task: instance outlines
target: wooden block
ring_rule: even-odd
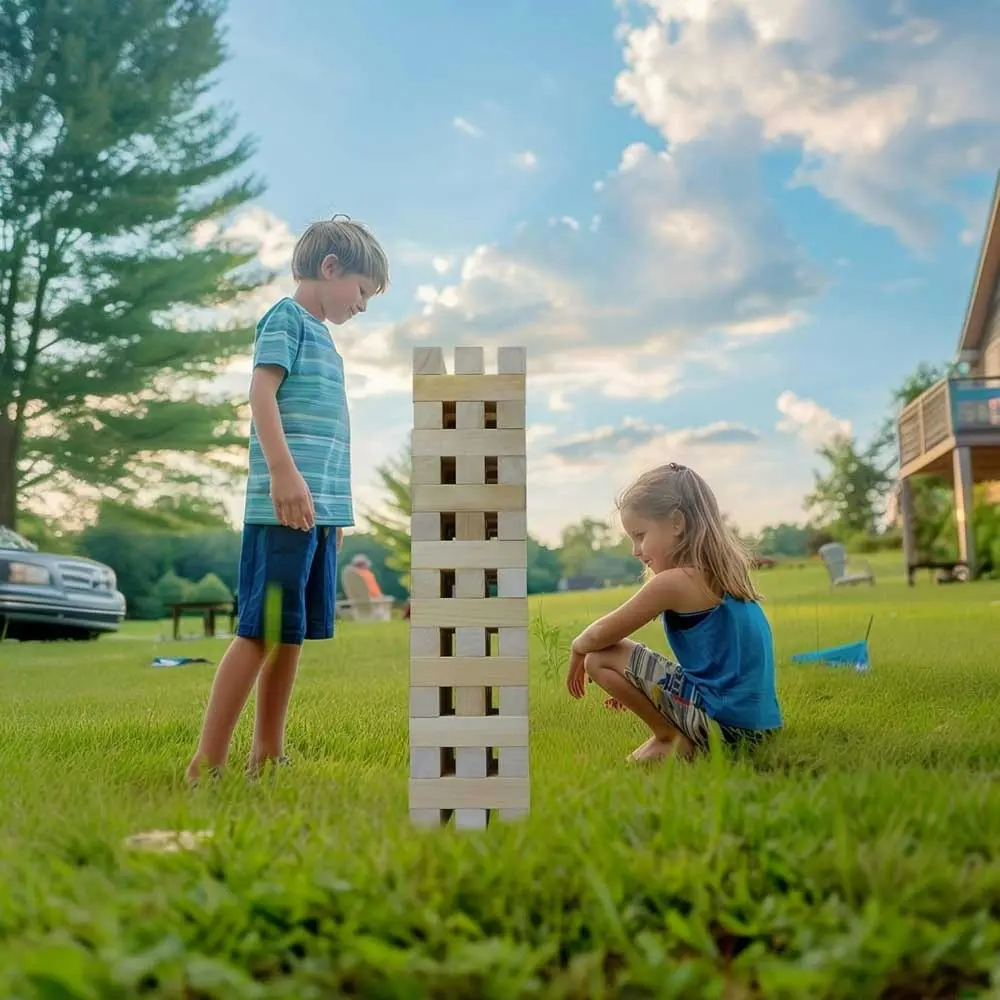
[[[526,347],[499,347],[498,352],[498,373],[502,374],[521,373],[526,373]]]
[[[434,598],[430,599],[412,599],[411,604],[411,627],[464,628],[468,627],[485,628],[500,628],[500,639],[502,644],[504,630],[514,631],[519,627],[525,631],[528,623],[528,603],[526,599],[489,598],[469,599]]]
[[[480,485],[485,484],[485,457],[480,455],[474,456],[462,455],[456,457],[456,484],[461,485]]]
[[[486,657],[486,633],[484,628],[478,627],[457,627],[456,631],[455,652],[456,656],[467,657]]]
[[[527,528],[526,511],[512,508],[506,510],[494,508],[499,510],[498,525],[499,541],[525,541],[527,537]]]
[[[527,598],[526,568],[499,568],[497,572],[498,592],[498,598]],[[455,596],[464,596],[459,593]]]
[[[510,809],[502,809],[498,810],[498,814],[501,821],[508,822],[520,821],[526,819],[529,814],[529,807],[524,808]]]
[[[501,687],[499,710],[501,716],[529,716],[529,694],[527,685],[519,687]]]
[[[485,598],[485,570],[477,569],[461,569],[456,571],[456,579],[455,598]]]
[[[485,371],[484,348],[472,346],[456,346],[454,356],[454,371],[456,375],[481,375]]]
[[[413,375],[444,375],[446,371],[443,352],[440,347],[414,347],[413,352]]]
[[[456,687],[455,692],[455,716],[476,717],[486,716],[487,711],[487,689],[483,687]]]
[[[424,429],[443,429],[443,405],[439,402],[414,402],[413,407],[413,427]]]
[[[524,433],[518,430],[478,429],[450,429],[438,430],[414,429],[412,433],[412,451],[414,456],[484,456],[523,455],[525,451]]]
[[[429,778],[440,777],[441,759],[441,752],[439,748],[429,748],[417,747],[410,750],[410,778]]]
[[[456,407],[456,429],[479,430],[485,429],[485,406],[483,402],[457,402]]]
[[[528,634],[526,628],[505,628],[501,627],[499,631],[499,655],[503,657],[528,657]]]
[[[482,657],[442,657],[436,656],[411,657],[409,678],[410,686],[457,688],[462,686],[479,685],[485,687],[521,686],[529,684],[529,662],[527,657],[494,656]]]
[[[455,828],[467,830],[473,829],[478,830],[484,830],[488,828],[489,816],[489,809],[473,809],[459,808],[454,810],[454,818]]]
[[[527,551],[525,543],[494,540],[484,541],[446,541],[414,541],[411,546],[411,566],[429,569],[524,569],[527,564]]]
[[[456,541],[475,541],[480,542],[485,540],[485,513],[478,511],[459,511],[456,515]]]
[[[441,574],[439,570],[425,569],[411,569],[410,592],[410,598],[436,598],[441,596]]]
[[[526,408],[524,398],[519,399],[501,400],[497,401],[497,429],[524,429],[526,424]]]
[[[440,697],[438,689],[422,687],[410,687],[410,700],[409,715],[410,719],[440,717]]]
[[[414,512],[431,511],[478,512],[493,511],[500,512],[501,520],[505,512],[520,512],[520,520],[525,526],[520,538],[526,538],[526,521],[524,512],[526,505],[526,487],[514,485],[491,485],[469,486],[422,484],[414,482],[411,491],[411,507]],[[482,540],[486,529],[478,538]],[[501,538],[506,538],[501,532]]]
[[[524,400],[526,393],[526,379],[524,374],[484,375],[464,375],[429,374],[413,376],[413,401],[418,402],[480,402],[491,401],[495,402]]]
[[[412,514],[410,526],[411,534],[411,565],[416,566],[423,566],[427,568],[450,568],[446,567],[433,567],[414,558],[419,551],[423,551],[419,546],[429,544],[451,544],[440,542],[441,534],[440,512],[421,512]]]
[[[529,774],[529,748],[525,747],[501,747],[498,753],[499,761],[499,774],[503,777],[512,777],[527,778]]]
[[[515,456],[500,456],[498,460],[498,480],[500,484],[526,484],[526,458],[523,454]]]
[[[530,787],[527,779],[491,777],[483,779],[467,779],[455,777],[446,777],[435,779],[413,779],[409,781],[410,802],[412,808],[458,809],[465,808],[504,809],[527,809],[530,802]]]
[[[418,628],[410,627],[410,656],[418,656],[439,657],[441,652],[441,645],[440,630],[436,627],[424,627]]]
[[[441,456],[415,455],[411,458],[411,486],[420,485],[437,486],[441,484]]]
[[[435,717],[414,717],[410,718],[409,735],[410,747],[459,747],[466,746],[483,747],[528,746],[528,718],[524,716],[473,716],[467,717],[454,715]]]
[[[410,819],[414,826],[421,827],[436,827],[441,825],[442,821],[442,813],[440,809],[436,808],[410,808],[409,813]]]
[[[487,774],[487,748],[463,747],[458,747],[455,752],[456,766],[456,776],[460,778],[485,778]]]

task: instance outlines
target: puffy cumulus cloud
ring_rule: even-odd
[[[673,150],[722,132],[776,147],[794,145],[803,156],[795,181],[810,185],[870,221],[893,228],[906,242],[921,244],[932,238],[940,209],[951,202],[970,212],[981,207],[965,204],[954,183],[973,173],[993,170],[1000,155],[1000,65],[995,50],[1000,31],[1000,7],[991,3],[948,3],[943,0],[637,0],[633,7],[645,12],[645,23],[626,24],[622,30],[626,68],[615,83],[617,96],[663,133]]]
[[[831,412],[812,399],[800,397],[787,389],[777,398],[776,406],[782,417],[777,426],[778,430],[795,436],[812,447],[817,447],[827,443],[835,437],[850,434],[853,429],[851,421],[835,417]]]
[[[599,192],[600,225],[587,230],[570,217],[546,224],[520,226],[508,245],[482,245],[466,256],[451,283],[420,287],[415,313],[393,325],[395,352],[405,365],[412,344],[526,344],[530,349],[532,385],[549,395],[553,408],[562,408],[583,391],[612,396],[661,398],[672,390],[688,355],[701,351],[714,338],[731,343],[790,330],[801,318],[800,305],[822,288],[820,279],[770,211],[753,164],[735,173],[717,156],[710,141],[671,155],[657,153],[642,143],[629,146]]]
[[[762,439],[757,431],[739,424],[720,422],[705,426],[672,431],[661,425],[653,425],[640,420],[627,418],[617,426],[607,425],[579,434],[552,446],[549,453],[568,464],[601,462],[611,457],[619,458],[641,449],[646,453],[651,444],[661,449],[664,456],[681,449],[687,452],[698,447],[754,445]]]

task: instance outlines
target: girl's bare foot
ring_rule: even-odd
[[[604,707],[610,710],[625,711],[626,707],[617,698],[609,697],[604,700]]]
[[[645,743],[635,749],[627,758],[627,762],[642,762],[667,756],[671,752],[673,741],[661,739],[654,735],[649,738]]]

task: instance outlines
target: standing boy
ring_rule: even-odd
[[[294,297],[281,298],[257,323],[249,398],[252,416],[249,447],[249,470],[239,573],[237,634],[218,667],[196,752],[187,770],[188,781],[196,781],[204,767],[216,772],[226,761],[235,725],[256,681],[256,715],[248,771],[255,775],[267,761],[282,761],[286,714],[303,641],[333,636],[337,578],[337,557],[344,527],[354,523],[350,475],[350,426],[342,360],[324,322],[341,325],[366,309],[369,298],[384,291],[388,283],[388,259],[378,242],[362,224],[341,217],[311,225],[295,246],[291,268],[298,287]]]

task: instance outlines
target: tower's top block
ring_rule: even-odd
[[[413,351],[413,377],[432,375],[448,375],[443,348],[439,347],[416,347]],[[487,375],[484,348],[475,346],[457,346],[454,350],[454,359],[452,373],[456,375]],[[503,346],[497,348],[495,373],[499,374],[522,375],[526,372],[526,348],[519,346]]]

